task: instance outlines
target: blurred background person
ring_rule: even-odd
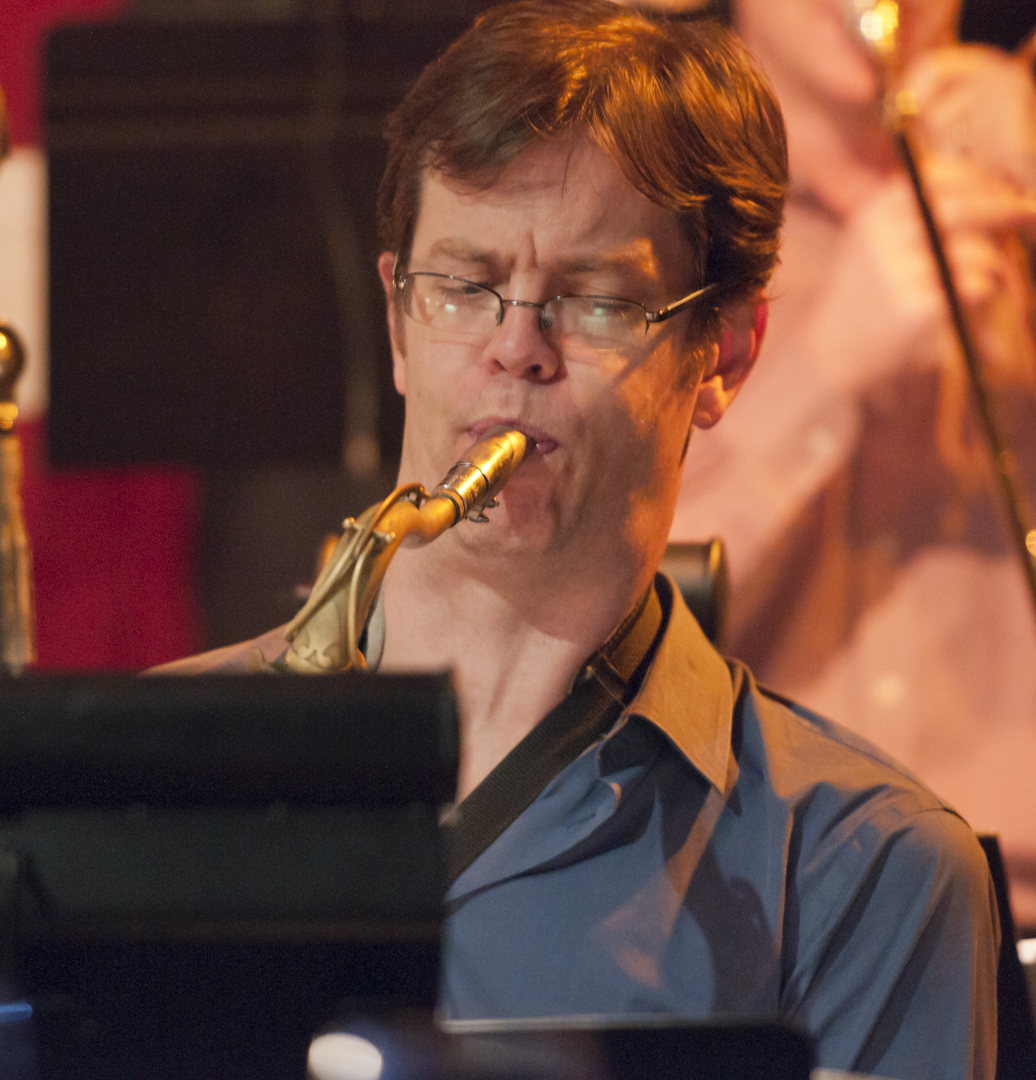
[[[672,540],[724,537],[733,581],[729,651],[751,664],[762,682],[857,730],[890,751],[957,807],[978,830],[999,831],[1009,866],[1016,917],[1023,928],[1036,927],[1036,617],[1007,531],[960,357],[912,191],[882,118],[882,74],[851,28],[852,4],[837,0],[737,0],[714,13],[730,18],[773,81],[787,122],[792,182],[768,332],[756,372],[725,424],[698,436],[686,470]],[[1036,381],[1030,255],[1036,232],[1036,104],[1031,55],[956,43],[959,0],[905,0],[900,6],[901,81],[917,98],[916,136],[929,195],[984,363],[998,418],[1016,452],[1030,499],[1036,490]]]

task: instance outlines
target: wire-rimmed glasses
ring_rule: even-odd
[[[650,311],[638,302],[609,296],[555,296],[541,303],[507,299],[491,288],[451,275],[419,271],[396,277],[395,283],[405,314],[419,323],[453,334],[474,345],[485,345],[503,320],[507,306],[536,308],[539,312],[539,329],[555,349],[575,347],[592,352],[609,352],[642,344],[651,326],[666,321],[714,289],[714,284],[707,285],[656,311]]]

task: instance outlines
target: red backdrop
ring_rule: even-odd
[[[140,668],[198,650],[201,638],[195,580],[198,481],[189,470],[173,468],[51,470],[45,462],[45,421],[32,419],[19,425],[27,464],[23,488],[27,523],[34,550],[39,664],[40,668]],[[4,0],[0,8],[0,82],[6,97],[14,145],[37,145],[39,137],[40,56],[47,31],[59,22],[114,17],[125,4],[120,0]]]
[[[41,52],[47,31],[59,22],[78,21],[116,16],[127,4],[122,0],[3,0],[0,10],[0,83],[7,99],[8,115],[14,143],[22,145],[38,144],[40,64]]]

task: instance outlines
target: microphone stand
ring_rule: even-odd
[[[963,308],[938,226],[935,221],[902,110],[898,112],[898,117],[892,132],[897,151],[911,182],[944,294],[947,301],[954,330],[964,361],[979,422],[991,454],[994,471],[1005,510],[1014,548],[1023,568],[1033,609],[1036,614],[1036,530],[1033,526],[1032,510],[1018,477],[1018,466],[1015,454],[1007,446],[999,431],[982,371],[982,362]]]
[[[20,440],[13,430],[18,410],[14,400],[14,386],[24,366],[25,353],[20,339],[10,326],[0,323],[0,665],[8,674],[17,675],[36,659],[35,644],[31,550],[22,511],[21,486],[23,463]]]
[[[917,163],[917,158],[909,132],[909,119],[917,110],[910,94],[888,89],[894,84],[900,65],[898,45],[899,7],[897,0],[849,0],[847,13],[849,25],[877,63],[884,77],[885,88],[885,118],[899,156],[910,180],[949,310],[953,327],[964,361],[982,432],[990,451],[998,488],[1008,521],[1013,547],[1021,563],[1033,610],[1036,615],[1036,535],[1032,511],[1018,477],[1017,459],[1000,434],[983,374],[981,358],[962,305],[945,249]]]

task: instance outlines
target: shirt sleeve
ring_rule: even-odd
[[[785,985],[785,1010],[817,1036],[819,1065],[899,1080],[994,1080],[996,1060],[996,984],[999,932],[995,896],[986,859],[971,829],[957,816],[946,809],[931,809],[903,816],[898,826],[868,821],[811,858],[806,877],[820,875],[831,888],[814,889],[814,898],[803,903],[792,939],[813,942],[797,955]]]

